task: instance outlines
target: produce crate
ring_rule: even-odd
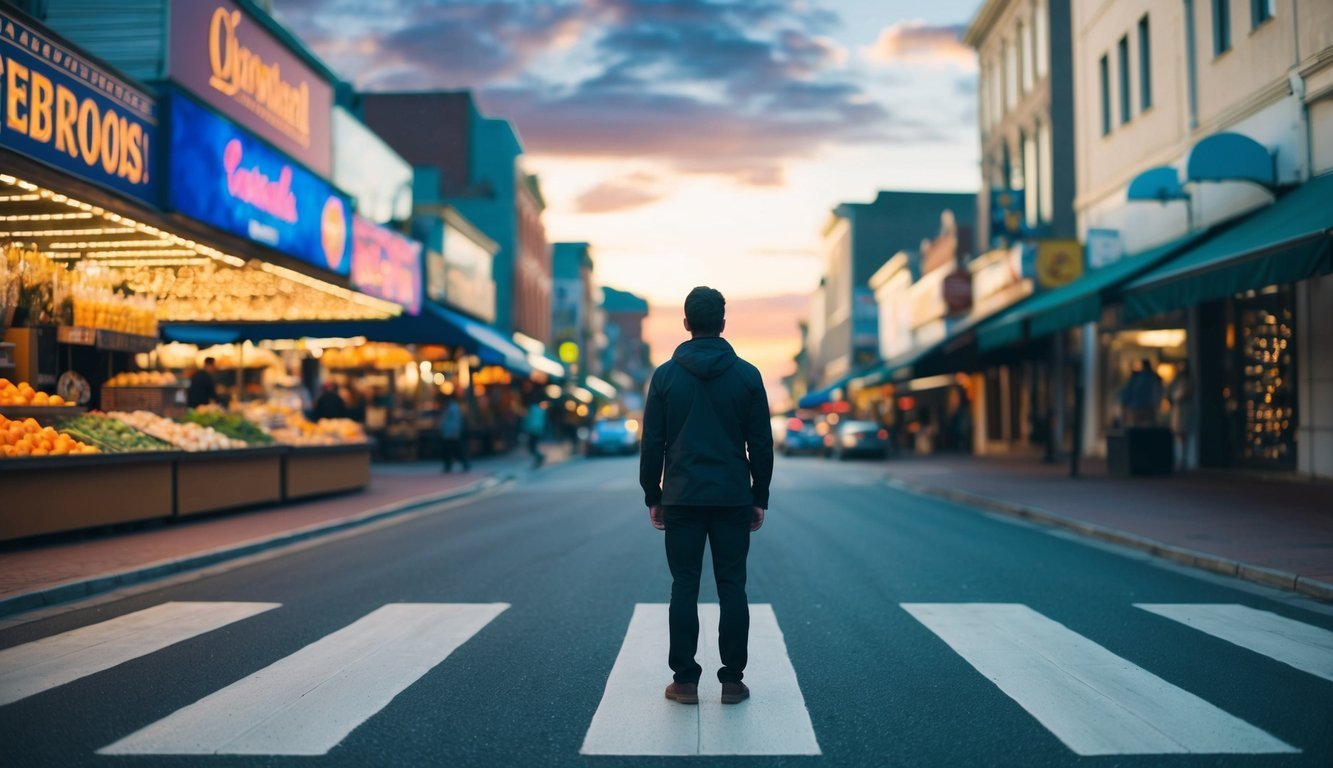
[[[177,454],[176,471],[176,515],[186,516],[242,507],[278,502],[282,500],[283,458],[289,449],[282,446]]]
[[[364,489],[370,482],[371,454],[372,447],[369,442],[350,445],[330,446],[294,447],[284,458],[284,499],[289,500],[334,493]]]
[[[130,411],[142,410],[173,419],[184,415],[188,409],[187,404],[187,386],[178,385],[166,386],[103,386],[101,390],[101,406],[103,411]]]
[[[0,459],[0,541],[113,524],[171,517],[173,510],[173,473],[174,453],[159,453],[29,458],[25,459]]]

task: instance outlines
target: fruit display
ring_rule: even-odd
[[[372,342],[353,347],[324,349],[321,358],[322,365],[331,369],[354,368],[374,368],[382,370],[414,363],[415,358],[411,352],[398,345],[387,343],[376,343]]]
[[[115,453],[168,450],[172,448],[170,443],[151,436],[133,427],[121,420],[102,414],[88,413],[61,422],[61,430],[75,439],[94,446],[107,453]]]
[[[179,379],[171,372],[125,372],[116,375],[107,381],[103,386],[110,387],[155,387],[176,385]]]
[[[120,421],[146,434],[175,446],[183,450],[192,452],[247,448],[248,443],[230,438],[208,427],[195,423],[182,423],[145,411],[111,412],[106,415]]]
[[[74,404],[57,394],[51,394],[36,390],[27,382],[21,382],[16,385],[7,379],[0,377],[0,407],[8,405],[13,406],[68,406]]]
[[[3,249],[3,258],[6,283],[18,285],[15,322],[19,325],[69,325],[155,337],[158,333],[157,304],[150,296],[133,294],[118,271],[97,264],[81,261],[69,268],[33,248],[23,249],[11,243]]]
[[[269,445],[275,443],[274,438],[241,415],[225,412],[215,407],[204,406],[190,411],[183,417],[182,421],[209,427],[230,438],[252,445]]]
[[[0,457],[11,458],[84,454],[93,454],[101,452],[96,446],[87,444],[68,434],[51,427],[42,427],[35,419],[11,420],[0,414]]]
[[[338,445],[365,442],[366,438],[359,424],[349,419],[322,419],[317,422],[309,421],[299,409],[275,403],[251,402],[239,405],[239,413],[249,421],[258,425],[281,444],[297,446],[317,446]]]

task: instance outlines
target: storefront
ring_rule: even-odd
[[[1226,227],[1125,286],[1124,318],[1132,323],[1182,315],[1190,329],[1185,370],[1197,372],[1188,387],[1181,385],[1180,410],[1189,416],[1182,428],[1195,446],[1199,465],[1294,472],[1319,477],[1333,477],[1333,421],[1329,414],[1333,396],[1327,372],[1333,357],[1327,334],[1333,310],[1329,286],[1333,281],[1333,218],[1327,202],[1333,198],[1333,176],[1323,175],[1278,195],[1275,202]]]
[[[0,59],[6,78],[0,112],[0,319],[0,468],[6,489],[0,540],[94,525],[194,514],[364,487],[369,481],[369,448],[359,427],[341,420],[316,423],[275,407],[258,414],[220,408],[188,409],[185,374],[193,375],[203,361],[192,355],[173,371],[157,351],[160,321],[392,318],[403,310],[398,304],[349,288],[352,225],[348,200],[323,179],[173,87],[161,99],[14,10],[0,9]],[[328,125],[301,117],[302,139],[318,153]],[[238,376],[236,390],[251,384]]]

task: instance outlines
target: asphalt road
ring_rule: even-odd
[[[608,718],[631,752],[640,732],[661,732],[667,721],[659,691],[671,679],[664,660],[643,684],[650,700],[598,711],[637,605],[666,603],[670,594],[661,534],[649,526],[637,487],[635,459],[578,460],[532,474],[506,492],[221,573],[0,630],[0,701],[18,660],[45,639],[171,602],[276,603],[142,655],[0,705],[0,766],[181,765],[713,766],[1075,765],[1333,765],[1333,650],[1319,648],[1333,628],[1329,607],[1210,577],[1198,577],[1152,560],[885,487],[875,464],[779,458],[769,520],[751,542],[750,603],[771,605],[806,710],[789,690],[761,687],[776,659],[751,657],[755,698],[733,709],[774,705],[807,718],[820,755],[725,756],[581,755],[595,717]],[[307,692],[285,705],[284,725],[260,740],[243,723],[284,681],[341,654],[360,677]],[[188,741],[197,729],[236,727],[245,755],[181,756],[141,739],[120,755],[97,752],[169,717],[157,736]],[[1287,629],[1251,628],[1238,645],[1135,605],[1232,606],[1214,623],[1235,628],[1248,615]],[[424,604],[496,604],[444,659],[430,654],[460,617],[451,612],[393,635]],[[392,604],[413,604],[369,632],[393,649],[379,654],[314,645]],[[290,756],[291,743],[318,738],[342,718],[346,732],[325,754]],[[764,737],[764,720],[741,711],[734,727],[777,749],[800,728]],[[1175,746],[1142,755],[1145,735],[1156,734]],[[46,663],[57,677],[70,663],[55,652]],[[401,677],[399,688],[376,702],[372,692]],[[699,720],[721,717],[719,706],[699,709]],[[114,640],[86,653],[120,653]],[[1295,648],[1296,666],[1273,658]],[[633,652],[621,678],[633,677]],[[707,585],[700,600],[716,600]]]

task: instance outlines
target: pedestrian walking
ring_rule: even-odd
[[[740,358],[721,336],[725,326],[725,299],[718,290],[698,286],[686,297],[684,327],[692,336],[675,350],[672,359],[654,371],[645,405],[639,478],[653,527],[665,531],[666,557],[673,581],[669,611],[669,666],[674,676],[664,695],[681,704],[698,704],[697,685],[703,670],[695,659],[699,633],[698,596],[705,543],[710,547],[720,607],[719,648],[722,666],[717,672],[723,704],[736,704],[751,696],[742,679],[748,656],[749,611],[746,590],[746,565],[751,533],[760,529],[764,521],[773,466],[773,445],[767,396],[758,369]]]
[[[337,383],[328,381],[323,384],[321,394],[315,404],[312,416],[317,421],[322,419],[345,418],[349,415],[346,404],[338,390]]]
[[[532,458],[534,468],[540,468],[544,463],[545,457],[540,448],[540,442],[547,428],[547,421],[546,404],[542,402],[530,404],[525,415],[523,423],[523,430],[527,438],[529,452]]]
[[[202,369],[197,370],[191,378],[187,392],[187,407],[194,408],[205,405],[218,403],[217,386],[215,375],[218,370],[215,357],[205,357]]]
[[[461,407],[456,397],[447,397],[441,416],[440,425],[442,444],[443,473],[450,473],[456,460],[460,464],[464,472],[470,471],[470,467],[465,442],[465,418]]]
[[[1126,425],[1130,427],[1152,427],[1158,425],[1158,416],[1163,396],[1163,385],[1150,360],[1145,357],[1139,361],[1119,397]]]

